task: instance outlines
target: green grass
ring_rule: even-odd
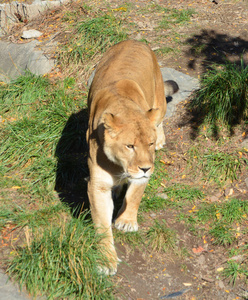
[[[91,60],[95,56],[104,52],[111,46],[128,38],[126,33],[122,26],[121,20],[117,20],[113,14],[109,13],[107,14],[103,14],[93,18],[87,19],[78,23],[76,27],[76,33],[69,41],[65,46],[63,53],[60,54],[60,60],[65,60],[69,63],[75,63],[82,62],[85,64]]]
[[[204,175],[206,176],[206,180],[213,180],[216,182],[221,185],[225,183],[228,179],[232,181],[237,180],[238,174],[240,173],[241,167],[241,160],[237,152],[234,153],[216,152],[210,150],[205,154],[204,154],[202,158],[203,170]]]
[[[242,155],[240,155],[241,152],[237,150],[233,151],[228,150],[226,151],[222,151],[218,148],[209,147],[208,149],[203,149],[200,145],[195,145],[190,148],[187,153],[188,157],[188,162],[187,160],[189,170],[193,173],[204,182],[208,182],[209,183],[214,182],[220,187],[225,185],[229,181],[233,182],[238,179],[239,174],[240,174],[243,167],[247,162],[247,159]]]
[[[248,201],[234,198],[231,199],[221,203],[203,203],[201,209],[198,210],[196,214],[199,221],[207,222],[208,221],[212,221],[214,222],[218,220],[221,220],[228,223],[238,222],[242,220],[248,216]]]
[[[213,244],[217,245],[228,246],[232,244],[237,240],[235,234],[236,232],[230,224],[222,221],[221,221],[214,224],[212,224],[212,226],[209,231],[209,233],[213,238]]]
[[[1,86],[0,91],[2,96],[0,99],[0,110],[4,112],[3,115],[4,122],[1,129],[0,136],[2,142],[0,146],[0,158],[2,162],[2,168],[6,168],[1,176],[11,176],[18,170],[19,175],[22,179],[20,183],[23,192],[31,191],[37,193],[41,197],[49,198],[53,192],[57,165],[57,161],[54,154],[63,129],[70,115],[78,109],[76,105],[84,105],[82,100],[74,101],[79,97],[76,92],[71,90],[75,81],[66,78],[62,83],[55,86],[45,77],[28,74],[21,77],[7,85]]]
[[[133,249],[134,249],[137,247],[141,247],[141,245],[144,245],[144,237],[141,231],[142,230],[140,230],[136,232],[123,232],[118,230],[114,230],[114,239],[115,241],[130,247]]]
[[[176,25],[179,26],[190,22],[192,16],[195,12],[194,10],[190,9],[184,9],[180,10],[174,9],[164,9],[164,16],[160,22],[159,27],[161,29],[167,29],[172,27]]]
[[[41,295],[49,299],[114,299],[112,293],[113,285],[110,280],[106,277],[99,276],[96,266],[107,263],[97,246],[99,242],[100,237],[96,235],[92,225],[82,217],[77,220],[73,219],[66,225],[62,222],[56,226],[52,226],[46,229],[42,233],[38,230],[33,232],[34,237],[31,241],[27,241],[27,246],[23,248],[18,249],[16,254],[8,269],[8,273],[17,280],[21,286],[25,286],[30,293],[35,296]]]
[[[237,239],[237,231],[235,227],[235,223],[241,223],[247,219],[248,213],[248,201],[234,198],[232,198],[224,202],[218,203],[202,203],[192,212],[190,216],[181,214],[180,216],[180,220],[185,220],[191,225],[189,226],[197,227],[201,224],[208,224],[206,234],[209,234],[213,239],[213,244],[219,245],[228,246],[234,243]],[[238,234],[245,235],[244,229]]]
[[[231,261],[227,261],[227,265],[224,269],[222,275],[230,281],[228,282],[234,285],[235,285],[236,281],[239,277],[248,278],[248,265],[246,261],[244,260],[242,263],[234,261],[235,260],[229,260]]]
[[[204,193],[197,188],[182,184],[174,184],[164,189],[164,193],[166,193],[168,197],[169,200],[168,200],[167,204],[173,207],[182,207],[188,205],[189,203],[193,204],[197,201],[201,200],[205,197]]]
[[[180,52],[179,50],[174,48],[168,47],[162,47],[156,50],[155,51],[156,55],[165,55],[171,53],[176,53]]]
[[[0,227],[3,227],[7,222],[11,222],[17,227],[23,227],[28,225],[32,228],[37,228],[46,226],[54,220],[58,220],[61,213],[65,211],[64,206],[60,203],[56,204],[52,204],[46,207],[41,208],[33,211],[22,205],[13,204],[8,208],[1,207],[0,216]]]
[[[193,99],[190,104],[191,109],[195,109],[201,113],[204,119],[206,119],[211,125],[213,134],[217,135],[219,132],[222,126],[226,126],[230,129],[234,125],[238,124],[242,120],[246,118],[248,114],[248,66],[245,67],[243,61],[241,61],[241,66],[228,62],[223,65],[216,65],[201,78],[201,89],[196,92]]]
[[[161,251],[166,252],[175,248],[176,235],[174,231],[168,227],[164,219],[160,223],[158,220],[155,220],[153,224],[150,228],[147,233],[147,242],[149,247],[151,247],[152,251],[156,251],[159,252]]]

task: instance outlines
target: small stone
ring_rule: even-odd
[[[215,281],[214,279],[209,276],[202,276],[202,280],[206,281],[211,283]]]
[[[242,141],[241,146],[243,148],[248,148],[248,137],[247,137]]]
[[[135,38],[137,40],[141,40],[142,39],[142,35],[139,33],[138,33]]]
[[[165,193],[159,193],[157,196],[165,200],[168,199],[168,195]]]
[[[225,289],[225,285],[224,285],[223,281],[219,280],[218,283],[219,288],[221,289]]]
[[[203,265],[201,266],[205,268],[206,266],[205,267],[206,261],[205,256],[204,255],[200,255],[198,259],[198,263],[201,265]]]
[[[233,195],[234,190],[231,188],[227,188],[224,190],[224,194],[226,197],[229,196]]]
[[[27,30],[23,31],[22,38],[27,39],[35,38],[40,37],[43,33],[39,31],[34,29],[29,29],[31,30]]]
[[[215,196],[211,196],[210,199],[211,202],[216,202],[220,199],[219,198]]]

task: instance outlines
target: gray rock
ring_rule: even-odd
[[[31,30],[27,30],[23,31],[22,38],[27,39],[35,38],[40,37],[43,33],[39,31],[34,29],[29,29]]]
[[[25,300],[30,299],[27,294],[20,292],[18,286],[9,280],[8,276],[1,271],[0,272],[0,299],[9,300]]]
[[[0,21],[0,36],[2,36],[9,33],[9,30],[13,24],[17,22],[16,12],[17,13],[19,13],[23,19],[27,19],[29,21],[34,18],[38,16],[41,16],[43,12],[44,12],[48,9],[53,7],[57,7],[68,1],[69,0],[59,0],[51,1],[35,0],[34,2],[30,4],[26,3],[22,3],[26,1],[14,1],[0,4],[0,14],[1,12]],[[3,2],[5,1],[0,1]]]
[[[168,80],[172,80],[176,81],[179,87],[179,91],[175,94],[169,100],[167,104],[167,108],[166,117],[171,117],[174,113],[176,109],[176,105],[182,101],[188,98],[192,92],[200,88],[200,85],[199,80],[183,73],[178,71],[171,68],[161,68],[162,75],[164,81]]]
[[[44,55],[42,51],[35,50],[36,45],[38,45],[38,41],[33,40],[32,42],[23,44],[5,43],[7,42],[0,41],[0,81],[8,82],[13,79],[14,79],[23,74],[28,70],[37,75],[42,75],[50,72],[55,65],[55,62]]]

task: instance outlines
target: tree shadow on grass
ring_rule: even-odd
[[[89,209],[89,202],[87,192],[87,184],[86,179],[89,175],[87,163],[88,148],[86,140],[86,133],[88,125],[88,113],[87,109],[83,109],[79,112],[71,115],[64,128],[60,139],[57,145],[55,155],[56,153],[57,160],[56,181],[55,188],[62,202],[67,204],[71,209],[73,216],[78,217],[83,210]]]
[[[200,61],[203,73],[211,69],[213,64],[223,64],[229,61],[240,65],[242,56],[248,51],[248,41],[239,37],[233,37],[226,34],[220,34],[213,30],[202,30],[200,34],[196,34],[185,41],[185,43],[190,44],[190,49],[186,51],[185,55],[191,58],[188,63],[188,67],[195,70],[195,65]]]
[[[226,34],[221,34],[213,30],[202,30],[200,34],[196,34],[184,42],[191,45],[190,49],[185,52],[185,55],[190,58],[188,62],[188,68],[195,69],[197,64],[200,64],[204,76],[208,72],[214,69],[218,65],[225,65],[228,63],[232,63],[239,67],[243,64],[244,68],[248,63],[248,41],[239,37],[233,37]],[[209,115],[209,111],[196,107],[192,107],[189,101],[186,114],[184,118],[181,122],[180,127],[186,125],[190,124],[191,128],[191,138],[194,139],[199,135],[199,129]],[[218,120],[214,120],[212,124],[212,134],[215,139],[219,139],[219,134],[221,130]],[[234,133],[233,128],[237,125],[237,121],[229,124],[229,132],[231,136]],[[196,91],[191,98],[196,97],[198,92]],[[224,87],[219,87],[220,93]]]

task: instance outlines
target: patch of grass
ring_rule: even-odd
[[[214,244],[218,245],[227,246],[231,245],[236,239],[235,233],[236,233],[231,225],[225,222],[218,222],[214,224],[212,224],[212,228],[209,230],[209,234],[214,238],[213,243]]]
[[[14,112],[25,113],[29,111],[30,106],[34,105],[34,104],[38,105],[42,105],[46,99],[48,95],[48,88],[50,84],[48,78],[41,76],[36,76],[28,71],[25,75],[21,76],[16,79],[9,84],[5,84],[0,86],[0,101],[1,113],[5,113],[10,111]],[[14,115],[11,116],[14,118]]]
[[[247,219],[248,213],[248,202],[245,200],[233,198],[227,200],[223,202],[213,203],[204,202],[198,203],[197,207],[195,207],[187,212],[180,213],[178,220],[184,222],[189,225],[189,230],[196,234],[205,235],[209,235],[213,244],[217,245],[228,246],[233,244],[239,238],[245,237],[247,233],[246,232],[245,225],[244,221]]]
[[[168,197],[169,201],[166,203],[171,206],[182,207],[189,204],[189,203],[193,203],[197,200],[201,200],[205,197],[204,193],[197,188],[182,184],[174,184],[164,189],[164,193],[166,193]]]
[[[203,116],[211,125],[213,134],[217,135],[220,130],[220,126],[227,126],[230,128],[234,125],[238,124],[241,120],[247,117],[248,113],[248,66],[245,66],[242,60],[241,62],[241,66],[228,62],[225,63],[227,64],[215,66],[201,78],[201,89],[196,92],[194,97],[191,102],[190,107],[200,112]]]
[[[155,12],[159,13],[167,11],[167,9],[160,5],[156,3],[149,3],[146,9],[145,10],[143,9],[140,10],[140,13],[148,13],[152,11]]]
[[[166,252],[167,251],[175,248],[175,244],[176,236],[175,232],[169,228],[164,220],[163,219],[160,223],[158,220],[155,220],[153,225],[150,228],[147,233],[147,242],[149,246],[154,251],[158,251],[158,252],[162,251]]]
[[[51,223],[53,220],[58,219],[60,214],[65,211],[65,207],[61,203],[57,203],[59,204],[52,205],[38,209],[34,211],[31,211],[25,208],[20,205],[12,205],[8,208],[1,207],[0,216],[0,226],[4,226],[7,222],[11,222],[17,226],[15,227],[23,227],[28,225],[31,228],[35,228],[44,227]]]
[[[107,263],[98,249],[99,238],[95,233],[93,226],[88,223],[83,217],[77,220],[73,219],[67,226],[63,223],[58,226],[52,226],[41,233],[34,232],[34,237],[32,241],[27,241],[27,247],[18,250],[15,257],[8,268],[8,273],[14,278],[20,282],[21,287],[25,286],[30,293],[35,296],[40,295],[44,296],[48,299],[114,299],[112,292],[113,285],[107,277],[100,276],[97,272],[97,265]]]
[[[164,47],[160,48],[156,50],[155,51],[156,54],[159,55],[165,55],[173,52],[174,53],[178,53],[179,51],[179,50],[174,48],[168,47]]]
[[[244,260],[242,264],[239,262],[232,260],[228,261],[227,262],[227,266],[224,268],[223,273],[224,278],[225,278],[229,279],[229,283],[235,285],[237,278],[240,277],[244,276],[244,277],[248,278],[248,268],[247,262],[246,264]]]
[[[236,199],[234,198],[227,201],[220,203],[201,203],[197,210],[191,213],[190,219],[187,219],[187,215],[181,216],[181,220],[187,220],[190,225],[191,226],[196,227],[201,223],[209,225],[205,228],[205,232],[210,235],[213,239],[213,244],[219,245],[228,246],[232,244],[236,241],[238,236],[245,235],[244,230],[239,231],[235,228],[235,224],[242,224],[243,220],[247,219],[248,213],[248,203],[246,200]]]
[[[165,12],[163,18],[160,22],[159,27],[161,29],[167,29],[173,26],[177,25],[181,25],[187,23],[189,23],[193,14],[195,13],[195,11],[191,9],[181,9],[183,10],[171,9],[172,10],[165,9],[164,12]]]
[[[20,185],[23,192],[31,191],[38,194],[42,198],[47,199],[53,196],[53,192],[56,173],[56,166],[57,162],[54,153],[62,131],[68,119],[69,115],[77,110],[77,105],[83,104],[82,100],[77,101],[77,91],[72,91],[75,81],[67,78],[60,84],[52,85],[47,78],[30,74],[21,77],[7,85],[1,86],[0,91],[2,96],[0,99],[0,109],[5,112],[3,115],[4,121],[1,126],[0,138],[2,142],[0,146],[0,157],[4,171],[3,176],[12,176],[13,172],[18,172],[18,177],[22,179]],[[79,95],[84,99],[86,98]]]
[[[127,39],[127,35],[121,24],[121,20],[117,20],[114,15],[109,13],[100,15],[94,18],[87,19],[78,23],[76,27],[76,33],[74,36],[65,47],[63,57],[68,62],[73,63],[83,62],[84,64],[90,60],[95,56],[100,53],[105,52],[107,48],[117,43]],[[60,54],[60,60],[62,57]]]
[[[241,160],[237,152],[231,153],[219,152],[215,152],[210,150],[204,154],[202,158],[199,159],[202,161],[202,170],[205,176],[207,181],[213,180],[220,185],[223,185],[228,179],[232,181],[237,180],[237,177],[240,172],[241,168]]]
[[[122,244],[126,244],[134,249],[134,248],[138,246],[139,247],[144,244],[144,238],[141,231],[140,230],[136,232],[124,232],[117,230],[115,230],[114,233],[114,240]]]
[[[158,195],[150,196],[146,194],[145,194],[142,199],[139,210],[142,211],[146,211],[146,212],[150,210],[156,211],[157,210],[164,209],[167,202],[167,199],[165,199],[161,197]]]
[[[240,151],[224,151],[220,148],[212,148],[206,149],[200,148],[200,145],[189,148],[187,153],[188,157],[187,161],[190,172],[193,168],[195,176],[202,178],[200,179],[207,182],[212,182],[216,183],[220,186],[222,186],[228,181],[232,182],[236,180],[242,169],[247,160]]]
[[[226,202],[220,203],[214,204],[216,203],[210,203],[212,204],[206,203],[202,204],[202,206],[196,213],[196,215],[199,221],[208,222],[206,221],[211,221],[215,222],[219,220],[220,220],[227,223],[239,222],[244,219],[247,218],[248,214],[248,201],[234,198],[229,200]]]

